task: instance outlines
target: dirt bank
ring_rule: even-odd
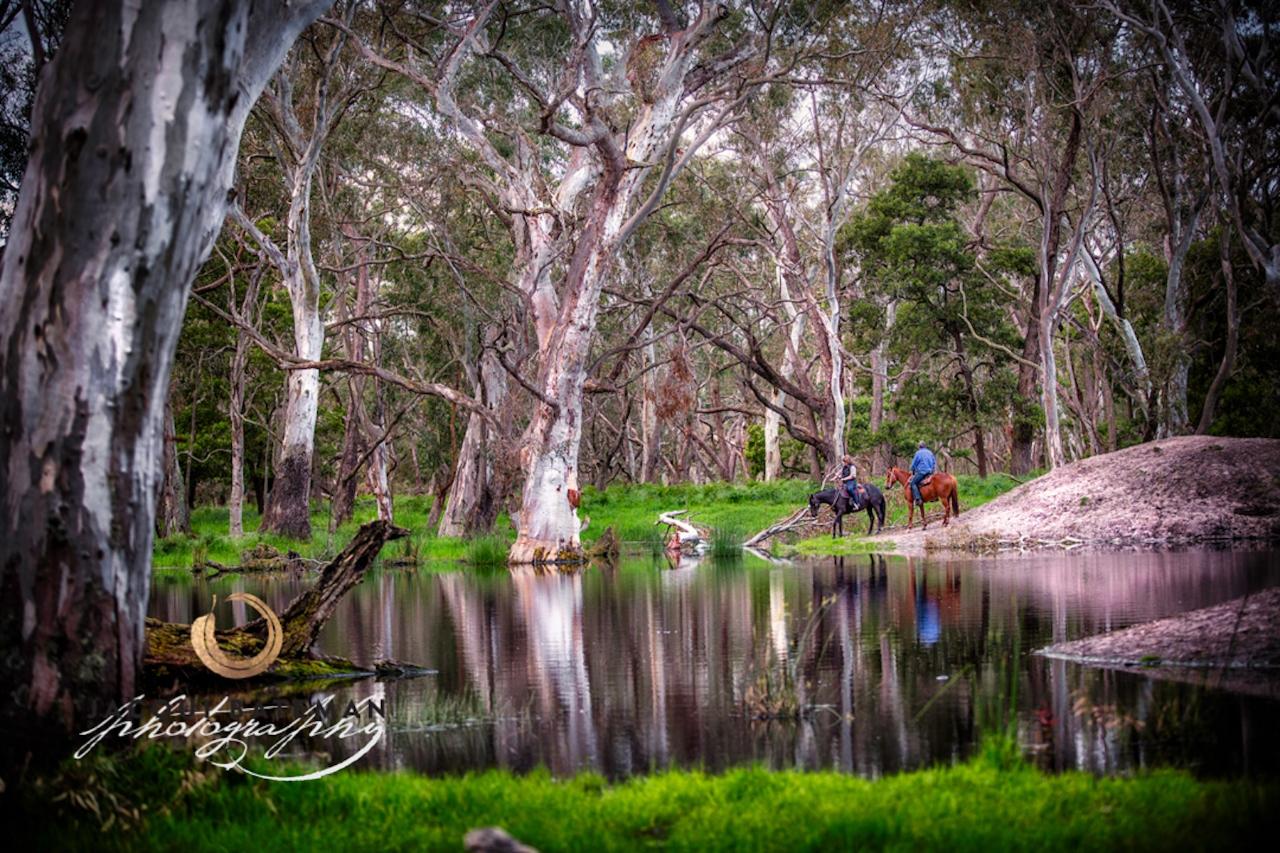
[[[975,551],[1085,546],[1102,547],[1158,547],[1201,543],[1280,539],[1280,440],[1191,436],[1162,440],[1075,462],[1026,484],[968,513],[961,493],[962,516],[947,529],[932,521],[927,532],[894,533],[891,537],[899,554],[952,549]]]
[[[1168,677],[1248,692],[1275,695],[1280,691],[1280,588],[1274,588],[1223,604],[1088,638],[1057,644],[1040,651],[1041,655],[1112,668],[1144,667],[1144,673],[1153,668]]]

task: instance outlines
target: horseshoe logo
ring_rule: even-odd
[[[191,643],[199,659],[212,671],[229,679],[244,679],[260,674],[273,664],[281,652],[283,641],[283,630],[278,617],[262,600],[251,594],[238,592],[227,596],[227,601],[243,601],[264,617],[268,628],[267,638],[262,650],[252,658],[244,659],[229,656],[218,646],[215,631],[215,618],[212,608],[216,606],[218,598],[214,596],[210,612],[194,620],[191,626]]]

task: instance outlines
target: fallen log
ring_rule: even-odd
[[[757,533],[744,543],[744,547],[753,547],[762,543],[768,538],[806,524],[805,517],[809,511],[807,507],[802,507],[782,521],[775,524]]]
[[[358,667],[349,660],[315,654],[312,648],[323,626],[333,614],[342,597],[362,580],[386,542],[407,536],[409,531],[382,520],[375,520],[361,527],[348,546],[324,567],[316,584],[293,600],[279,617],[284,635],[279,659],[260,677],[270,679],[349,674],[373,674],[373,670]],[[146,622],[146,650],[143,664],[144,678],[150,681],[178,681],[223,680],[202,664],[190,642],[191,626],[148,618]],[[218,646],[239,656],[250,657],[262,649],[266,636],[266,621],[260,618],[241,627],[217,631]]]
[[[676,517],[685,514],[688,510],[676,510],[661,513],[655,525],[666,524],[668,528],[667,549],[671,551],[681,551],[687,553],[696,553],[705,548],[708,534],[684,520]]]

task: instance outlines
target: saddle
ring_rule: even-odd
[[[919,484],[922,487],[930,484],[935,476],[936,472],[929,474],[923,478]]]

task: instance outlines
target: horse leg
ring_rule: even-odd
[[[914,497],[911,493],[909,485],[904,487],[904,492],[909,511],[908,526],[908,530],[912,529],[915,509]]]
[[[940,496],[944,511],[943,527],[949,526],[950,510],[949,495],[943,492]]]

